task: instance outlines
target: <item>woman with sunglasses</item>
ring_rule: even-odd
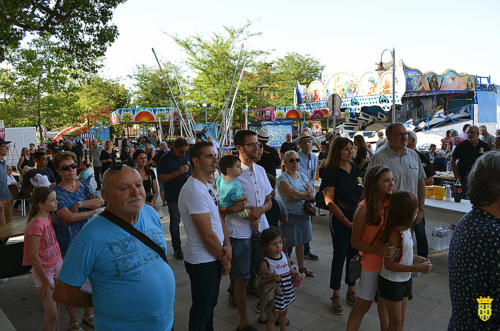
[[[279,194],[288,212],[288,223],[280,223],[280,228],[284,238],[286,247],[285,252],[290,248],[295,247],[296,256],[300,272],[305,274],[310,277],[316,276],[304,267],[304,244],[311,241],[312,235],[311,217],[305,213],[304,208],[305,200],[313,200],[315,196],[313,187],[310,184],[304,174],[298,171],[300,159],[296,151],[290,150],[285,153],[283,158],[286,168],[285,173],[278,177],[277,184]]]
[[[102,199],[89,184],[80,182],[77,173],[77,156],[72,152],[67,151],[56,154],[53,161],[57,172],[62,179],[54,189],[56,193],[58,204],[55,216],[54,227],[63,259],[70,244],[82,228],[88,221],[90,217],[96,214],[98,208],[102,207],[104,203]],[[79,323],[79,319],[75,308],[68,306],[68,313],[70,320],[71,330],[81,330]],[[93,309],[89,307],[85,309],[83,321],[90,326],[94,325],[93,316]]]
[[[148,156],[147,152],[141,149],[139,149],[134,152],[133,156],[133,160],[137,166],[137,170],[141,176],[143,180],[143,184],[146,195],[146,203],[156,209],[157,209],[156,203],[155,203],[158,197],[158,186],[156,177],[154,171],[150,169],[148,161]]]
[[[355,291],[355,283],[349,282],[349,260],[358,253],[351,245],[351,236],[353,216],[360,199],[362,189],[361,182],[361,174],[356,164],[352,162],[352,150],[353,144],[350,139],[343,137],[335,139],[331,148],[325,161],[325,166],[321,173],[322,182],[320,188],[323,192],[326,205],[330,211],[331,216],[330,227],[333,245],[333,255],[331,268],[330,287],[333,291],[332,299],[333,312],[339,315],[343,314],[343,309],[340,303],[340,288],[342,275],[342,271],[345,261],[345,282],[348,287],[346,298],[346,302],[350,305],[354,305],[356,296]]]

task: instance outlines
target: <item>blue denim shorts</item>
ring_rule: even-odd
[[[245,239],[230,238],[232,249],[232,254],[231,269],[233,276],[237,279],[249,279],[252,271],[259,272],[260,264],[263,259],[263,252],[260,246],[257,235],[252,238],[243,238]]]

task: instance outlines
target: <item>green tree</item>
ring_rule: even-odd
[[[199,34],[182,38],[178,36],[172,36],[173,40],[186,51],[187,59],[186,63],[195,75],[188,91],[189,97],[195,106],[201,103],[212,103],[210,120],[214,120],[226,101],[230,88],[242,43],[251,38],[261,34],[249,32],[251,21],[241,27],[237,28],[225,26],[223,33],[213,33],[209,39]],[[239,120],[244,116],[242,111],[248,102],[252,103],[252,88],[248,86],[249,78],[245,77],[241,84],[235,106],[235,119]],[[268,51],[243,49],[239,71],[244,60],[246,63],[245,73],[252,73],[262,56],[267,55]],[[239,76],[236,76],[233,90],[234,94]],[[202,108],[198,108],[199,115]]]
[[[76,99],[74,92],[78,88],[71,76],[72,71],[68,67],[67,57],[61,49],[52,43],[47,35],[43,37],[34,39],[28,44],[28,48],[19,48],[9,55],[9,67],[3,71],[2,85],[4,97],[2,104],[2,109],[7,112],[16,111],[16,119],[11,124],[15,125],[20,123],[37,126],[42,133],[42,126],[51,127],[64,124],[78,116],[78,112],[71,107]]]
[[[93,124],[94,122],[103,120],[105,121],[109,120],[109,116],[106,114],[106,110],[113,111],[119,108],[129,107],[130,103],[130,92],[126,89],[124,85],[112,80],[107,80],[97,76],[94,76],[80,83],[80,88],[75,94],[78,99],[75,103],[75,107],[78,109],[79,113],[86,115],[89,119],[89,123]]]
[[[131,78],[135,80],[132,104],[138,107],[173,107],[174,103],[167,85],[159,68],[145,65],[138,65],[133,74],[129,76]],[[183,110],[183,107],[178,87],[172,72],[171,66],[167,66],[166,64],[162,64],[162,68],[179,105]],[[185,84],[185,80],[181,80],[181,84]]]
[[[85,71],[94,71],[100,66],[95,60],[104,55],[107,48],[114,41],[118,35],[117,27],[111,23],[113,11],[120,3],[124,3],[127,0],[67,0],[63,1],[43,0],[1,0],[0,5],[0,63],[4,60],[10,48],[18,48],[22,40],[28,35],[35,36],[48,35],[62,44],[62,50],[73,60],[68,64],[74,68],[81,68]]]
[[[294,90],[296,82],[307,86],[312,80],[321,80],[323,71],[325,66],[316,59],[307,54],[303,55],[296,53],[289,53],[281,58],[277,59],[274,67],[275,77],[275,84],[273,87],[272,92],[274,95],[274,104],[278,106],[286,106],[293,105],[294,95]]]

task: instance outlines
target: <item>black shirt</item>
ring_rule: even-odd
[[[146,200],[147,202],[151,202],[154,194],[153,191],[153,182],[156,178],[154,171],[153,171],[149,169],[147,171],[148,175],[148,179],[145,180],[143,177],[143,185],[146,195]]]
[[[336,168],[326,167],[322,169],[321,174],[322,180],[320,190],[324,189],[326,187],[334,187],[335,189],[334,200],[335,204],[339,207],[347,218],[351,221],[353,220],[354,213],[361,197],[362,187],[358,179],[362,177],[356,164],[352,164],[351,173],[348,173],[344,170],[340,168]],[[332,213],[332,217],[334,217]]]
[[[458,160],[457,166],[459,175],[462,179],[465,182],[468,175],[473,165],[477,159],[486,152],[491,150],[490,146],[486,143],[480,140],[475,147],[471,144],[469,140],[465,140],[457,145],[454,150],[452,156]]]
[[[296,145],[292,142],[284,142],[281,146],[280,148],[280,152],[282,155],[288,151],[291,150],[298,151],[298,149]]]
[[[355,157],[353,161],[355,162],[359,169],[359,166],[362,160],[365,160],[365,164],[364,165],[362,170],[361,168],[361,171],[366,167],[367,163],[367,158],[368,152],[366,148],[362,147],[357,151],[357,152]]]
[[[281,160],[278,153],[276,149],[264,143],[263,148],[263,153],[260,160],[260,161],[256,163],[261,166],[265,169],[266,173],[270,174],[275,177],[276,177],[276,167],[279,167],[281,164]]]
[[[55,177],[51,169],[47,167],[45,167],[39,170],[37,169],[32,169],[26,172],[23,177],[23,186],[26,186],[31,184],[30,179],[34,177],[38,174],[46,175],[50,183],[54,183],[56,182]]]
[[[424,169],[425,174],[426,178],[428,178],[436,175],[435,169],[433,163],[431,163],[428,153],[420,152],[421,151],[416,151],[419,157],[421,162]]]
[[[180,159],[176,157],[172,151],[169,151],[160,158],[159,163],[157,169],[159,176],[163,174],[168,174],[178,170],[181,166],[188,165],[188,152]],[[190,176],[193,168],[189,167],[189,171],[176,177],[172,180],[168,182],[164,183],[165,199],[170,203],[177,203],[179,194],[182,187]]]
[[[114,153],[113,149],[111,153],[109,153],[105,150],[102,150],[100,155],[101,165],[102,163],[101,170],[103,174],[111,165],[113,161],[114,162],[115,162],[116,156],[115,151]],[[107,159],[112,159],[112,162],[101,162],[104,160],[109,160]]]

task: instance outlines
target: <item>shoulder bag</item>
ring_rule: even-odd
[[[356,255],[349,260],[349,283],[353,283],[360,277],[361,273],[361,265],[362,255],[358,252]],[[381,227],[372,241],[371,240],[370,247],[375,242],[379,235],[383,227]]]
[[[314,204],[314,200],[312,201],[308,200],[304,200],[304,202],[303,209],[306,214],[310,216],[316,216],[316,209]],[[293,188],[293,186],[290,180],[289,174],[287,172],[286,174],[291,187]],[[300,171],[299,173],[299,179],[300,177]]]
[[[168,264],[167,258],[165,253],[162,248],[147,236],[143,233],[135,228],[129,223],[120,218],[109,211],[105,210],[100,215],[107,219],[111,222],[120,227],[130,234],[135,237],[142,242],[147,246],[154,251]]]

